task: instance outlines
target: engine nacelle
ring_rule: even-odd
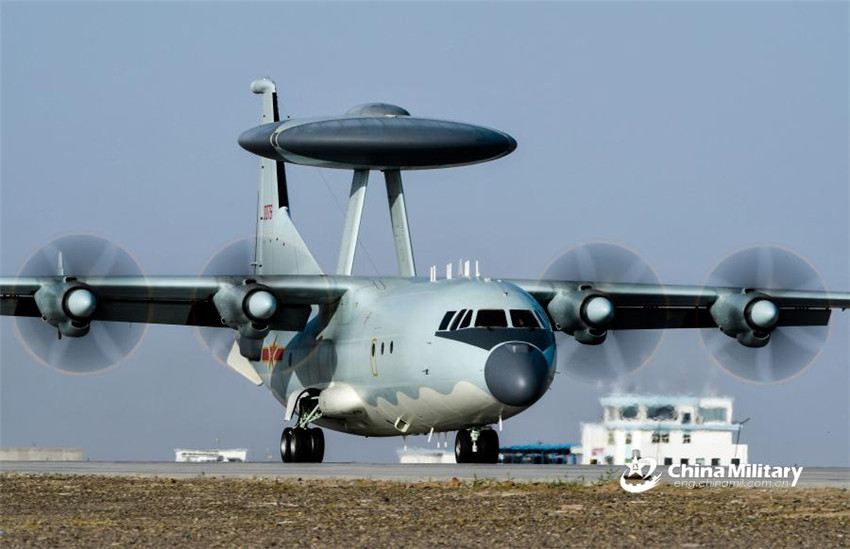
[[[754,348],[764,347],[769,342],[771,333],[778,323],[780,313],[778,308],[765,294],[754,293],[731,294],[722,296],[710,307],[710,313],[715,322],[723,333],[738,340],[742,345]]]
[[[97,307],[97,299],[89,286],[71,279],[67,279],[61,283],[42,286],[34,295],[35,302],[44,320],[58,329],[61,335],[69,337],[83,337],[89,332],[91,320]]]
[[[600,292],[589,290],[582,290],[574,292],[560,292],[548,303],[547,310],[557,329],[574,336],[577,341],[583,344],[592,345],[600,344],[606,340],[608,328],[614,319],[615,307],[609,298]]]
[[[269,288],[251,281],[246,281],[243,285],[226,287],[218,291],[213,297],[213,301],[223,323],[238,332],[240,350],[241,354],[250,360],[260,360],[262,349],[262,341],[269,332],[271,320],[277,311],[278,305],[276,298]]]

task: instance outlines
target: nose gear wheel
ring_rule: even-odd
[[[498,433],[492,429],[485,429],[473,428],[473,429],[458,430],[455,443],[455,455],[457,463],[469,463],[492,464],[497,463],[499,454],[499,444]]]

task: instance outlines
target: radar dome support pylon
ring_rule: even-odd
[[[336,273],[340,275],[350,276],[352,272],[360,226],[369,176],[369,169],[353,170],[353,175],[345,223],[343,231]]]
[[[407,215],[401,174],[399,170],[386,170],[384,173],[394,241],[399,271],[399,275],[403,277],[416,277],[416,272],[412,244]]]
[[[469,165],[501,158],[515,150],[518,143],[509,135],[497,130],[465,123],[414,117],[406,109],[385,103],[369,103],[352,108],[344,115],[313,118],[280,120],[277,114],[276,89],[270,79],[262,79],[252,83],[252,91],[263,95],[263,123],[242,133],[238,141],[242,148],[271,162],[263,162],[264,171],[278,173],[277,188],[280,201],[279,207],[288,209],[283,163],[290,163],[316,167],[354,170],[336,272],[340,275],[351,276],[352,272],[370,170],[383,171],[385,181],[394,242],[400,277],[415,277],[416,271],[401,175],[402,170],[435,169]],[[262,257],[257,257],[256,264],[262,266]],[[264,201],[259,207],[268,207]]]
[[[415,277],[416,273],[412,242],[405,204],[403,185],[400,170],[384,170],[384,175],[394,242],[400,277]],[[353,267],[369,176],[369,170],[354,170],[339,255],[336,274],[347,276],[352,275]]]

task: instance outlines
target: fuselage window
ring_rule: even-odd
[[[383,356],[385,349],[385,345],[383,341],[381,344],[381,353]]]
[[[450,322],[456,311],[448,311],[444,316],[439,326],[438,331],[442,331],[446,330]]]
[[[374,357],[376,353],[376,343],[374,342],[372,342],[371,347],[371,356]]]
[[[510,310],[510,313],[513,326],[519,328],[539,328],[540,326],[532,311],[528,310]]]
[[[460,325],[459,324],[459,329],[463,329],[469,327],[471,322],[473,311],[474,310],[468,310],[464,316],[464,317]]]
[[[457,329],[459,323],[464,315],[466,311],[465,309],[459,312],[455,318],[451,325],[450,330],[455,331],[453,330]]]
[[[475,323],[475,327],[507,327],[507,322],[504,310],[489,310],[483,309],[478,311]]]
[[[391,341],[390,344],[389,351],[391,355],[393,353],[393,349],[394,345],[392,344],[395,342]]]

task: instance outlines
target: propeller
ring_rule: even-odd
[[[127,357],[137,348],[146,332],[148,325],[92,320],[89,326],[78,331],[83,337],[61,337],[57,327],[39,318],[15,317],[15,324],[18,337],[24,347],[40,362],[62,373],[77,374],[89,374],[104,371]],[[106,276],[144,276],[141,266],[124,248],[107,238],[88,234],[74,234],[55,239],[33,253],[24,264],[18,275],[22,277],[61,275],[80,278]],[[66,311],[88,319],[97,312],[97,293],[84,288],[72,288],[59,298],[64,300]]]
[[[226,275],[249,276],[253,274],[254,250],[255,243],[253,238],[239,238],[228,243],[217,250],[202,268],[201,276],[222,276]],[[236,339],[236,332],[222,325],[222,328],[202,327],[197,327],[197,333],[203,344],[220,364],[225,365],[227,358]]]
[[[612,380],[638,370],[648,362],[660,344],[663,332],[659,330],[609,330],[603,343],[594,345],[582,344],[575,338],[562,333],[556,335],[558,342],[558,369],[586,381]],[[593,283],[604,282],[638,283],[660,285],[659,278],[647,261],[634,251],[619,244],[607,242],[589,242],[567,250],[550,263],[542,275],[542,279]],[[606,318],[611,303],[606,299],[597,297],[587,300],[586,315],[597,313],[600,318]],[[602,305],[609,305],[605,310],[600,310]]]
[[[769,340],[763,348],[753,348],[742,345],[735,339],[716,329],[699,329],[700,336],[714,362],[727,373],[741,380],[762,384],[783,382],[800,374],[815,361],[826,341],[829,331],[828,326],[781,326],[781,311],[777,310],[780,325],[770,332]],[[720,261],[708,276],[705,285],[709,287],[731,287],[764,290],[799,290],[826,291],[819,273],[809,261],[794,251],[775,246],[757,246],[743,249],[729,255]],[[754,314],[770,315],[770,303],[763,301],[755,304],[751,309]],[[762,311],[756,310],[757,306],[764,306]]]

